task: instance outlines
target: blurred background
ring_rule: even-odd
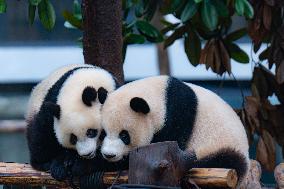
[[[34,86],[51,72],[61,66],[68,64],[84,63],[82,49],[76,39],[82,35],[80,31],[67,29],[64,25],[64,19],[60,13],[66,9],[72,9],[72,4],[70,0],[61,0],[59,1],[52,1],[56,11],[56,25],[52,31],[45,31],[37,18],[33,26],[29,25],[27,17],[28,3],[21,1],[7,1],[8,6],[6,14],[0,14],[0,124],[0,161],[9,162],[29,162],[29,158],[26,140],[23,130],[25,125],[24,118],[25,111],[31,90]],[[234,108],[241,108],[243,101],[243,95],[247,96],[250,95],[250,80],[252,76],[253,69],[251,64],[242,64],[232,61],[232,76],[226,75],[221,77],[211,71],[207,71],[204,64],[195,67],[188,63],[188,60],[183,48],[183,40],[177,40],[174,44],[167,49],[166,56],[169,63],[169,73],[174,76],[185,81],[195,83],[211,90],[217,93]],[[158,55],[156,44],[146,44],[142,45],[132,45],[128,47],[124,67],[125,78],[127,82],[141,78],[160,74],[159,61],[163,55]],[[245,37],[236,42],[247,54],[251,54],[251,42],[249,38]],[[246,22],[240,17],[236,17],[233,25],[232,30],[243,27]],[[273,182],[273,178],[267,175],[264,179],[267,183]],[[174,17],[168,16],[168,20],[174,21]]]

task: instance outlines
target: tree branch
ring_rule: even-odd
[[[6,163],[0,162],[0,184],[9,185],[18,185],[41,186],[54,186],[64,188],[68,187],[67,182],[60,182],[55,180],[51,177],[49,173],[42,172],[34,170],[30,165],[26,164],[10,163]],[[229,188],[233,188],[236,186],[237,176],[235,171],[230,169],[219,169],[195,168],[191,169],[186,177],[189,181],[189,179],[199,186],[208,186],[212,187],[225,186]],[[105,186],[110,186],[115,182],[118,184],[123,184],[128,182],[128,175],[126,171],[120,173],[116,172],[107,172],[103,174],[102,181]],[[80,185],[78,180],[74,183]]]

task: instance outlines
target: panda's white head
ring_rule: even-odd
[[[138,97],[134,97],[130,99],[117,99],[114,94],[109,100],[108,98],[102,110],[102,123],[103,131],[102,135],[104,137],[101,149],[102,156],[109,161],[114,162],[118,161],[122,159],[134,148],[141,146],[146,145],[150,143],[153,137],[154,133],[154,127],[153,127],[151,111],[148,103],[142,98]],[[114,102],[112,98],[119,100],[114,104],[111,103]]]
[[[54,130],[56,137],[58,141],[63,147],[76,150],[80,156],[89,159],[95,157],[97,146],[99,136],[101,131],[100,122],[100,109],[106,98],[108,91],[102,87],[98,88],[98,92],[95,88],[87,86],[81,94],[81,102],[77,105],[76,109],[72,108],[72,104],[70,107],[63,106],[49,102],[45,102],[44,106],[47,107],[54,117]],[[71,108],[67,110],[66,108]]]

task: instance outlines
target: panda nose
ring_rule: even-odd
[[[110,159],[116,157],[116,155],[114,154],[102,154],[108,159]]]

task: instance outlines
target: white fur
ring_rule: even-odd
[[[165,95],[167,83],[169,77],[165,76],[156,76],[132,82],[123,86],[109,95],[102,109],[102,126],[108,134],[102,144],[102,153],[116,155],[115,159],[111,159],[111,161],[116,161],[128,154],[131,149],[141,146],[149,144],[153,137],[153,134],[160,130],[165,121],[166,105]],[[196,94],[198,101],[196,120],[191,138],[188,142],[187,150],[194,150],[198,158],[202,158],[223,148],[229,147],[234,149],[245,156],[249,166],[248,143],[246,133],[242,124],[239,118],[230,106],[214,93],[201,87],[191,84],[187,84]],[[130,108],[129,103],[133,97],[139,97],[144,99],[148,104],[150,108],[150,112],[146,115],[135,112]],[[120,130],[127,130],[131,137],[131,144],[126,146],[124,143],[118,143]]]
[[[100,110],[102,106],[97,97],[96,102],[93,102],[91,107],[86,106],[82,101],[82,93],[85,88],[89,86],[95,88],[97,91],[100,87],[104,87],[107,91],[112,92],[115,87],[115,83],[112,77],[109,73],[102,69],[81,69],[77,70],[66,80],[61,89],[57,100],[57,104],[60,105],[61,109],[60,119],[55,121],[54,128],[56,136],[60,144],[68,148],[76,148],[79,153],[77,146],[70,144],[70,136],[72,133],[76,135],[81,142],[85,141],[87,129],[98,129],[100,132],[100,122],[101,114]],[[96,150],[96,143],[93,143],[93,150]],[[96,141],[100,133],[99,132],[96,138],[95,136]],[[89,142],[86,146],[90,146]]]
[[[246,133],[243,125],[239,117],[229,105],[213,92],[204,88],[191,84],[186,84],[192,88],[196,95],[198,100],[197,115],[196,120],[193,131],[194,134],[192,135],[188,144],[188,150],[194,150],[196,154],[198,159],[205,157],[208,155],[212,154],[220,149],[225,148],[235,149],[236,151],[241,153],[246,158],[247,168],[250,166],[249,153],[248,154],[249,147]],[[245,181],[241,180],[238,185]],[[248,172],[247,170],[244,177],[245,178]]]
[[[241,122],[239,118],[232,108],[218,96],[214,93],[204,88],[191,84],[187,84],[192,88],[196,95],[198,100],[197,116],[193,132],[194,134],[189,142],[188,148],[194,149],[198,157],[201,158],[206,156],[216,151],[221,148],[232,147],[239,151],[247,157],[248,157],[248,143],[246,133],[244,127]]]
[[[90,158],[94,156],[97,146],[97,142],[100,131],[100,114],[101,105],[98,98],[93,102],[91,108],[85,105],[82,100],[82,95],[83,91],[87,86],[95,88],[97,90],[101,87],[105,88],[108,92],[112,92],[115,88],[115,82],[111,74],[104,70],[90,65],[76,65],[68,65],[57,70],[52,73],[35,87],[32,92],[28,105],[26,117],[28,123],[38,112],[49,89],[67,72],[77,67],[85,67],[77,70],[67,78],[60,90],[57,100],[57,104],[60,105],[60,120],[54,118],[54,131],[58,141],[63,147],[76,149],[79,155],[84,156],[89,155]],[[86,133],[88,129],[98,129],[98,135],[94,138],[87,138]],[[77,145],[70,145],[70,135],[75,134],[78,139]]]
[[[39,110],[48,91],[57,80],[65,73],[74,68],[79,67],[89,67],[92,65],[84,65],[76,64],[72,64],[70,65],[64,66],[54,71],[50,74],[43,80],[33,88],[28,104],[26,113],[25,118],[27,120],[28,120],[32,119],[35,114],[38,113]]]
[[[160,77],[160,80],[154,77],[145,79],[147,82],[143,80],[139,80],[134,82],[129,83],[119,88],[115,91],[109,95],[102,109],[102,125],[105,129],[107,135],[104,140],[102,146],[102,154],[113,154],[114,152],[111,141],[115,141],[120,140],[119,135],[120,131],[124,129],[128,131],[131,137],[131,143],[127,146],[122,143],[120,143],[126,147],[118,147],[116,159],[119,160],[118,157],[122,158],[124,154],[127,155],[129,150],[139,146],[147,145],[151,142],[153,133],[157,132],[160,128],[162,122],[164,122],[164,118],[166,111],[165,107],[161,105],[165,102],[164,94],[166,87],[167,77]],[[150,107],[150,111],[149,114],[145,115],[141,113],[137,113],[132,110],[129,105],[130,100],[134,97],[143,97],[148,103]],[[120,149],[124,149],[121,152]]]
[[[118,138],[116,137],[112,139],[111,137],[106,137],[104,140],[104,145],[102,149],[101,150],[102,154],[106,159],[105,155],[114,155],[116,156],[108,161],[114,162],[118,161],[122,159],[124,155],[129,153],[130,148],[126,145]]]
[[[90,158],[90,159],[94,157],[96,152],[97,151],[93,150],[97,148],[97,137],[93,138],[86,138],[82,140],[79,140],[76,144],[76,149],[79,155],[85,157]]]

